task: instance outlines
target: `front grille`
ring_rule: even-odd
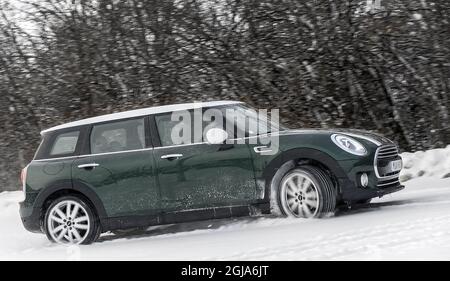
[[[392,187],[398,186],[400,184],[398,176],[394,178],[378,182],[377,185],[378,188],[382,189],[386,189]]]
[[[398,148],[394,145],[387,145],[379,148],[377,154],[377,158],[379,159],[394,158],[398,156]]]
[[[398,159],[399,154],[398,149],[395,145],[386,145],[379,147],[376,153],[374,161],[374,168],[378,179],[398,179],[400,171],[393,172],[388,168],[389,163],[393,160]]]

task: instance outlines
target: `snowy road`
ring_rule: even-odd
[[[362,260],[409,259],[450,260],[450,179],[419,178],[407,182],[405,190],[374,201],[368,206],[354,210],[339,213],[334,218],[316,220],[265,218],[212,221],[160,227],[156,227],[144,233],[138,233],[120,237],[109,235],[104,236],[99,242],[89,246],[65,246],[50,244],[44,235],[28,233],[23,228],[19,219],[17,202],[20,198],[20,192],[0,193],[0,260],[20,259],[43,260],[53,259],[62,260],[130,259],[135,260],[195,260],[199,259],[238,260]]]

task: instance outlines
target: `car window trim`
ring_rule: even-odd
[[[154,150],[157,150],[167,148],[173,148],[187,146],[199,145],[210,144],[207,142],[199,142],[195,143],[185,144],[174,145],[166,146],[162,146],[154,147]]]
[[[208,144],[207,142],[200,142],[167,146],[162,146],[156,123],[156,116],[160,115],[171,114],[175,111],[139,116],[137,116],[115,120],[108,120],[87,125],[67,128],[52,132],[49,141],[51,145],[56,137],[61,134],[74,131],[81,131],[75,152],[66,156],[56,155],[56,157],[50,157],[49,154],[50,146],[46,147],[45,148],[44,158],[34,159],[31,161],[46,161],[67,159],[76,158],[81,158],[91,156],[107,155],[112,154],[126,153],[149,150],[165,148],[170,148],[195,145]],[[121,151],[92,154],[90,147],[90,138],[94,126],[102,125],[110,123],[115,123],[133,120],[137,120],[139,119],[144,119],[145,143],[145,148],[134,150],[127,150]],[[212,108],[221,108],[227,105],[222,106],[202,107],[202,111]],[[236,140],[236,136],[233,136],[232,140]],[[223,122],[226,122],[225,117]]]
[[[74,159],[83,158],[97,156],[107,155],[116,154],[128,153],[144,151],[149,151],[155,149],[152,147],[148,148],[146,148],[133,150],[129,150],[113,152],[102,153],[92,154],[88,154],[78,155],[63,157],[54,158],[38,159],[33,160],[31,161],[38,162],[48,161],[55,160],[69,159],[74,158]]]
[[[112,152],[101,153],[93,154],[86,154],[78,155],[63,157],[54,158],[38,159],[32,160],[36,162],[45,161],[57,160],[75,158],[84,158],[93,156],[97,156],[114,154],[129,153],[142,151],[159,150],[159,149],[172,148],[187,146],[199,145],[210,144],[207,142],[196,142],[198,143],[183,144],[167,146],[150,147],[141,149]],[[236,140],[238,139],[234,139],[232,140]]]

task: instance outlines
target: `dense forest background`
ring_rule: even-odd
[[[182,102],[224,99],[241,100],[259,108],[280,108],[281,119],[294,127],[348,127],[376,131],[398,142],[403,150],[411,151],[446,146],[450,139],[449,115],[450,101],[450,0],[440,0],[209,0],[13,0],[0,0],[0,190],[17,189],[20,170],[32,157],[39,143],[41,130],[62,123],[91,116],[142,107]]]

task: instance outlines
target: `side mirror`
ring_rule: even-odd
[[[228,138],[228,134],[225,130],[218,128],[211,128],[213,129],[209,129],[206,133],[206,139],[209,144],[222,144]]]

